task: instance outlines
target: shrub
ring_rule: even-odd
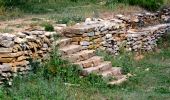
[[[0,6],[8,7],[12,7],[26,4],[28,1],[29,0],[1,0],[0,2]]]
[[[106,5],[107,6],[113,5],[117,3],[123,3],[131,5],[136,5],[144,8],[148,10],[154,11],[158,9],[164,2],[163,0],[107,0]]]
[[[138,5],[146,9],[154,11],[158,9],[163,3],[163,0],[128,0],[128,3],[131,5]]]
[[[52,24],[46,23],[48,24],[45,24],[44,28],[45,26],[45,31],[51,31],[49,32],[54,31],[54,28]]]

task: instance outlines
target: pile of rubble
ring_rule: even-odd
[[[51,44],[53,40],[53,38],[51,38],[53,34],[56,34],[56,32],[51,32],[37,31],[34,31],[30,32],[20,32],[16,34],[10,34],[8,33],[0,34],[0,84],[1,84],[5,81],[11,82],[12,81],[12,77],[16,75],[16,73],[19,74],[24,74],[29,73],[27,72],[32,69],[30,69],[30,64],[29,60],[30,58],[34,59],[35,58],[41,60],[48,58],[48,55],[51,49]]]

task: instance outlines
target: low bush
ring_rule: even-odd
[[[54,28],[52,24],[48,23],[47,23],[43,26],[45,27],[45,31],[50,31],[50,32],[54,31]]]
[[[123,3],[131,5],[136,5],[144,8],[151,11],[155,11],[156,10],[162,6],[164,2],[164,0],[107,0],[106,5],[106,6],[110,6],[115,4],[118,3]]]

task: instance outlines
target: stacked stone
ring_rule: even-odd
[[[16,73],[19,74],[26,74],[30,69],[31,71],[30,66],[29,59],[32,58],[32,59],[37,58],[44,59],[49,51],[51,50],[50,45],[51,47],[52,41],[51,35],[56,33],[49,32],[39,31],[34,31],[30,32],[20,32],[16,34],[12,35],[14,34],[2,33],[0,35],[0,83],[3,83],[6,79],[9,83],[11,79],[11,77],[16,75]]]
[[[107,42],[105,43],[102,42],[104,41],[108,41],[111,40],[113,34],[114,36],[116,33],[124,28],[125,28],[125,24],[118,22],[118,20],[113,20],[113,18],[110,22],[110,20],[106,21],[101,20],[99,21],[93,21],[91,20],[80,25],[78,25],[68,28],[65,29],[63,33],[66,37],[71,37],[72,39],[72,43],[74,44],[78,44],[84,47],[84,49],[96,49],[100,47],[101,48],[105,48],[105,45],[107,45]],[[108,38],[109,35],[111,35],[112,36]]]
[[[128,34],[127,36],[126,49],[128,51],[139,51],[139,48],[141,48],[141,43],[142,45],[141,40],[141,35],[137,33],[133,33],[135,32]]]
[[[69,37],[73,38],[73,44],[78,44],[84,47],[84,49],[95,49],[99,48],[105,50],[106,50],[115,55],[117,55],[120,53],[120,49],[125,49],[128,51],[137,51],[135,52],[142,51],[149,51],[154,49],[157,45],[157,43],[156,43],[161,36],[167,32],[170,28],[169,29],[170,24],[160,24],[153,26],[145,28],[137,29],[128,29],[126,24],[125,19],[129,19],[120,15],[118,16],[123,18],[115,19],[114,19],[103,21],[105,20],[99,21],[93,21],[91,20],[82,24],[77,25],[66,29],[63,34],[67,37],[69,36]]]
[[[165,8],[161,10],[156,12],[157,13],[152,13],[148,12],[138,13],[130,16],[120,15],[120,14],[115,16],[115,18],[120,19],[118,20],[122,20],[122,22],[126,24],[127,29],[132,28],[138,29],[144,26],[156,25],[162,23],[166,22],[169,23],[170,23],[170,8]]]
[[[170,24],[164,24],[160,25],[157,25],[153,27],[145,28],[144,28],[140,31],[130,31],[129,29],[127,36],[126,50],[129,51],[150,51],[154,49],[156,46],[157,48],[157,43],[158,39],[160,39],[162,35],[164,35],[170,28]]]

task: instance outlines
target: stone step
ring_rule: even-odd
[[[81,51],[77,53],[73,54],[63,57],[63,58],[68,60],[73,63],[83,61],[88,59],[94,56],[95,56],[95,50],[84,50],[82,51]]]
[[[98,66],[100,64],[102,64],[100,63],[104,61],[102,57],[96,56],[94,56],[92,57],[87,60],[75,63],[74,64],[78,65],[82,68],[86,68]]]
[[[118,76],[122,75],[122,69],[119,67],[114,67],[101,73],[100,74],[105,78],[113,76]]]
[[[123,75],[119,76],[120,77],[116,80],[115,80],[108,82],[108,85],[118,85],[126,81],[127,80],[127,76],[126,75]]]
[[[69,55],[80,51],[82,50],[82,47],[79,45],[69,45],[67,46],[66,46],[62,48],[59,49],[60,54],[63,56]]]
[[[104,71],[108,70],[112,68],[112,66],[111,62],[107,61],[103,62],[99,65],[94,67],[92,67],[83,69],[82,75],[83,74],[85,76],[86,76],[91,73],[100,73]]]
[[[56,41],[55,41],[53,45],[55,46],[59,46],[60,48],[71,44],[72,39],[70,38],[62,38],[64,39],[60,39]]]

